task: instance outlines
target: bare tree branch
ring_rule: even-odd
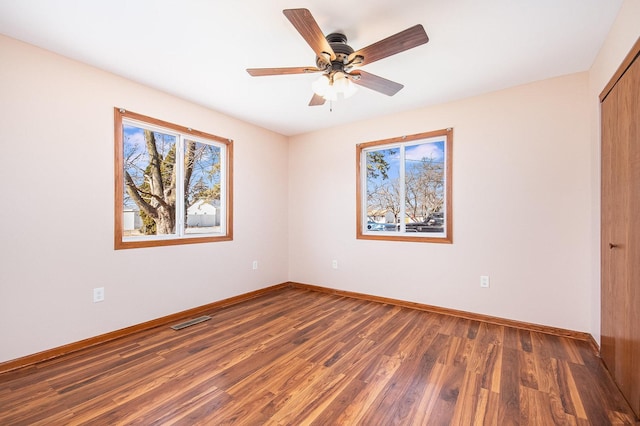
[[[125,176],[126,190],[129,196],[133,199],[140,209],[144,211],[147,215],[155,219],[157,218],[157,209],[145,201],[141,194],[150,195],[149,193],[145,193],[138,188],[135,184],[128,171],[125,171]]]

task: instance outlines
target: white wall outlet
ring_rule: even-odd
[[[93,291],[93,302],[95,303],[104,301],[105,297],[105,292],[104,287],[100,287],[98,288],[94,288]]]
[[[332,260],[332,268],[334,269],[338,269],[338,261],[336,260]]]
[[[252,263],[252,268],[253,270],[257,270],[258,268],[258,261],[256,260],[255,259]]]
[[[489,276],[481,276],[480,279],[480,287],[485,288],[489,288],[490,286],[490,280]]]

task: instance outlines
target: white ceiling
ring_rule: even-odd
[[[285,135],[292,135],[419,107],[442,103],[529,82],[589,69],[622,4],[622,0],[372,0],[365,1],[255,0],[229,1],[205,0],[0,0],[0,33],[39,46]],[[403,84],[404,88],[393,98],[362,88],[351,98],[333,103],[333,113],[328,103],[320,107],[307,106],[312,95],[311,84],[318,75],[250,77],[244,69],[266,67],[309,66],[315,65],[315,54],[282,13],[283,8],[309,8],[324,33],[340,31],[347,35],[349,44],[356,50],[417,24],[423,25],[430,39],[429,43],[365,66],[363,70]]]

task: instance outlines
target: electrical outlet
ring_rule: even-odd
[[[490,286],[490,280],[489,276],[481,276],[480,279],[480,287],[485,288],[489,288]]]
[[[104,301],[105,297],[105,292],[104,287],[100,287],[98,288],[94,288],[93,291],[93,302],[95,303]]]
[[[258,261],[256,260],[255,259],[252,263],[252,268],[253,270],[257,270],[258,268]]]
[[[334,269],[338,269],[338,261],[336,260],[332,260],[332,268]]]

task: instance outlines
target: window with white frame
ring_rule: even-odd
[[[221,241],[232,239],[232,140],[148,117],[115,107],[115,249]]]
[[[452,146],[453,132],[451,128],[373,142],[357,144],[357,238],[365,239],[452,243],[452,220],[451,185]]]

